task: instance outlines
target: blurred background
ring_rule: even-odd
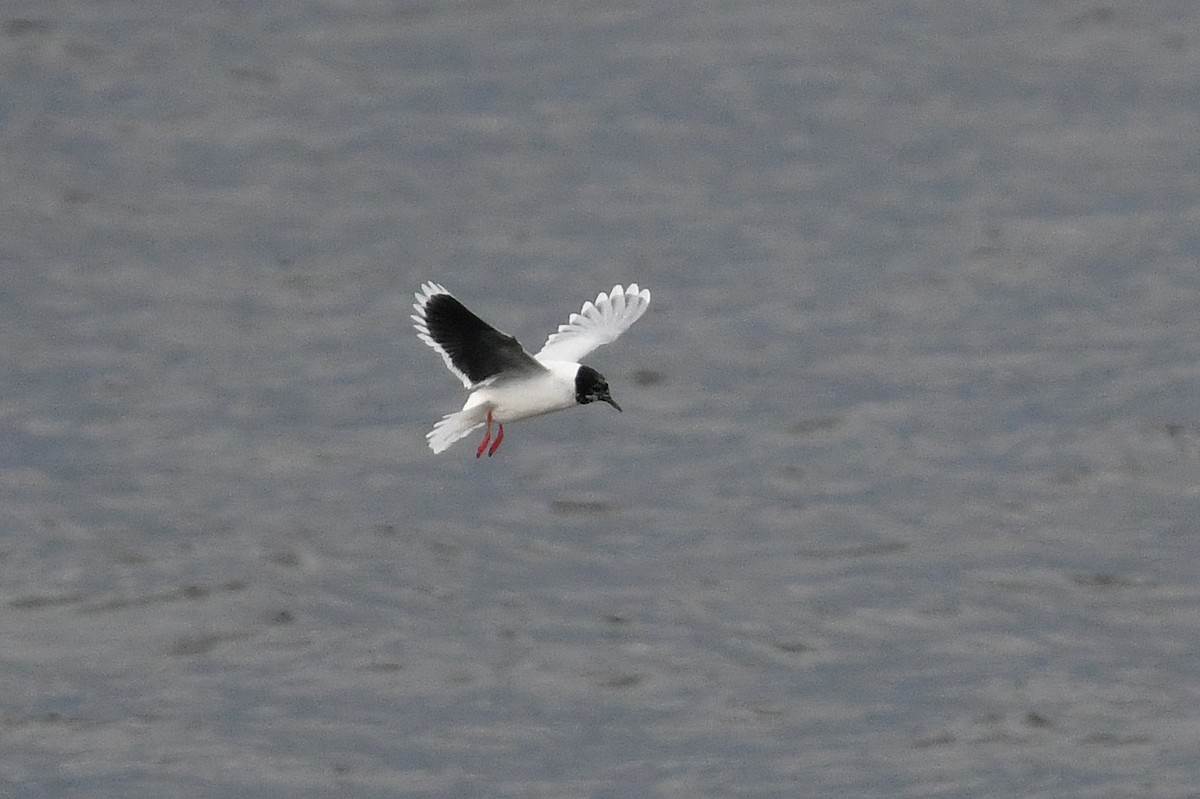
[[[1200,13],[1193,1],[489,1],[14,2],[0,16],[0,793],[24,797],[1114,797],[1198,797],[1200,611]],[[591,356],[626,412],[594,406],[512,425],[498,456],[475,460],[472,439],[434,457],[422,437],[465,393],[408,323],[413,291],[432,278],[531,349],[596,292],[635,280],[655,294],[649,313],[621,340]]]

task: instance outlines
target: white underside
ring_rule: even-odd
[[[503,424],[568,408],[576,404],[575,379],[579,364],[559,361],[550,361],[543,364],[549,372],[512,380],[501,380],[490,384],[485,383],[471,392],[461,411],[444,416],[425,437],[433,453],[440,453],[459,440],[485,424],[490,410],[494,422]]]

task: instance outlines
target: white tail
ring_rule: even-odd
[[[485,406],[475,406],[443,417],[426,436],[430,449],[435,453],[443,452],[456,442],[484,424],[486,420],[487,411]]]

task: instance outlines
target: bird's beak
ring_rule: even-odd
[[[623,410],[621,408],[611,396],[606,395],[600,398],[613,407],[620,412]]]

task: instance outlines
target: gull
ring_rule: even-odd
[[[537,354],[531,356],[514,337],[501,332],[483,321],[438,283],[426,281],[415,295],[413,322],[419,338],[440,354],[448,369],[461,380],[470,393],[461,411],[445,415],[426,436],[430,450],[437,454],[485,424],[486,432],[475,456],[494,455],[504,438],[504,424],[601,400],[621,412],[604,377],[594,369],[578,362],[583,356],[616,339],[645,313],[652,295],[634,283],[625,288],[620,285],[586,303],[550,336]],[[498,424],[498,432],[492,437],[493,423]]]

